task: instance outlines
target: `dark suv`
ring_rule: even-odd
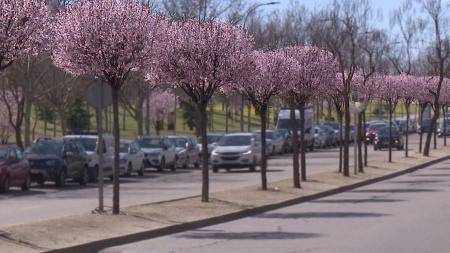
[[[43,141],[38,141],[29,146],[25,151],[26,158],[28,159],[31,169],[31,176],[33,180],[42,185],[47,181],[55,181],[56,186],[60,187],[64,186],[67,178],[74,179],[84,186],[88,181],[88,157],[83,147],[79,142],[58,140],[41,140]]]

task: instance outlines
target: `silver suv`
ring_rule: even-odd
[[[235,168],[243,168],[248,167],[251,171],[255,171],[256,167],[261,162],[261,150],[260,135],[253,133],[235,133],[233,134],[227,134],[223,136],[214,149],[211,154],[210,161],[214,172],[218,172],[219,168],[224,168],[228,170]]]
[[[157,168],[158,171],[162,171],[168,167],[173,171],[176,171],[177,159],[178,159],[175,145],[169,138],[165,137],[158,137],[142,136],[144,137],[139,137],[138,142],[145,156],[144,163],[146,167],[150,167]]]

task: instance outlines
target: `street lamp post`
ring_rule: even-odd
[[[258,9],[259,7],[271,5],[276,5],[280,3],[281,2],[275,1],[271,2],[263,3],[255,5],[247,11],[247,12],[244,18],[243,27],[245,30],[246,26],[247,20],[251,13],[252,13]],[[243,95],[241,96],[240,113],[240,131],[243,132],[244,130],[244,111],[245,99]],[[250,124],[250,123],[251,122],[247,123]]]

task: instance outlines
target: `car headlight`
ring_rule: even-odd
[[[252,152],[253,151],[249,150],[242,153],[244,155],[248,155],[252,153]]]
[[[213,150],[211,153],[211,155],[218,155],[219,153],[217,151]]]

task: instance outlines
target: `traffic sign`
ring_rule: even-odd
[[[112,103],[112,90],[110,86],[105,82],[98,78],[96,78],[92,84],[87,89],[85,94],[85,98],[88,104],[96,108],[97,109],[103,109],[110,106]]]

